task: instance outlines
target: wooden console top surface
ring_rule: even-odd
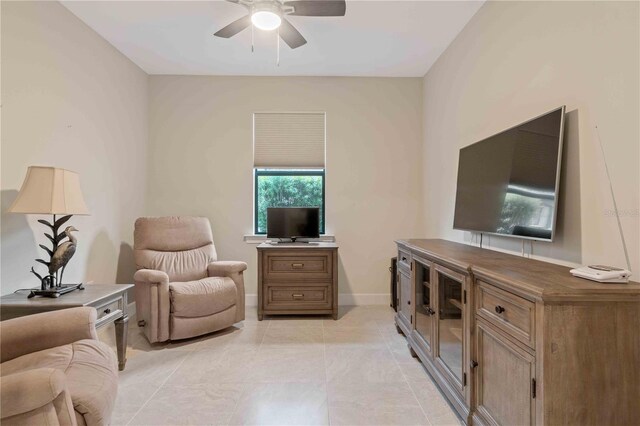
[[[409,239],[395,241],[399,245],[407,247],[416,254],[431,258],[469,272],[479,279],[487,279],[506,288],[544,302],[563,301],[603,301],[640,302],[640,283],[631,281],[626,284],[603,284],[572,276],[569,267],[545,262],[440,239]]]
[[[265,242],[257,246],[258,249],[322,249],[337,249],[338,247],[337,243],[321,242],[299,243],[279,243],[273,244]]]

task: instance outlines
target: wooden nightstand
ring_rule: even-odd
[[[85,289],[71,292],[56,298],[39,297],[27,298],[27,294],[21,293],[15,293],[0,297],[0,317],[3,321],[9,319],[44,312],[75,307],[88,306],[96,308],[98,316],[95,328],[101,328],[111,323],[115,324],[116,341],[119,369],[124,370],[126,362],[127,332],[128,328],[127,297],[127,291],[132,288],[134,284],[85,284]]]
[[[338,279],[337,275],[338,261],[338,246],[333,243],[307,243],[275,244],[263,243],[258,246],[258,319],[262,321],[263,315],[304,314],[332,314],[333,318],[337,320],[338,312]]]

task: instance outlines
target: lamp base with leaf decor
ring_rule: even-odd
[[[44,234],[51,244],[51,248],[43,244],[38,244],[48,255],[48,260],[40,258],[34,260],[47,268],[47,274],[40,274],[32,266],[30,272],[40,280],[40,288],[32,290],[28,297],[41,296],[56,297],[74,290],[83,288],[83,284],[63,284],[63,276],[67,265],[75,253],[77,245],[77,239],[71,233],[78,231],[74,226],[68,226],[60,233],[60,228],[75,214],[89,214],[81,193],[78,176],[74,171],[50,167],[30,166],[20,191],[9,211],[13,213],[40,214],[52,214],[52,222],[40,218],[37,222],[49,228]]]

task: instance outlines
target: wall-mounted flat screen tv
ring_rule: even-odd
[[[563,106],[552,111],[461,149],[459,156],[457,186],[454,220],[454,229],[547,241],[553,241],[558,200],[565,108]]]
[[[294,240],[300,238],[319,238],[319,208],[315,207],[311,208],[284,207],[286,208],[267,208],[267,238],[289,238]]]

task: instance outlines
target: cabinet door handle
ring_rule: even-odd
[[[470,366],[472,370],[473,369],[477,367],[478,366],[478,362],[473,360],[470,362]]]
[[[302,263],[292,263],[291,266],[293,269],[300,269],[304,267],[304,264]]]
[[[499,305],[498,304],[495,308],[496,313],[500,314],[504,312],[505,312],[505,308]]]
[[[411,305],[411,301],[409,299],[407,302],[408,305]]]

